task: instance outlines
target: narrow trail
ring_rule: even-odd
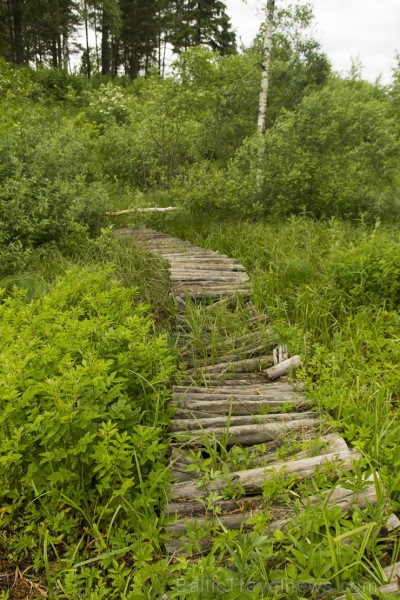
[[[115,230],[119,237],[133,240],[152,252],[159,253],[169,264],[171,294],[176,306],[176,317],[182,363],[186,366],[186,381],[172,390],[173,417],[171,450],[172,486],[166,512],[169,519],[166,553],[172,560],[181,555],[196,558],[196,554],[188,549],[185,536],[188,526],[218,522],[219,528],[250,530],[252,517],[265,508],[263,489],[281,473],[285,479],[294,475],[299,481],[315,477],[327,465],[331,467],[332,489],[299,500],[305,507],[318,502],[330,507],[340,507],[344,513],[350,515],[356,506],[363,508],[378,503],[379,492],[374,477],[370,476],[356,492],[334,482],[335,476],[356,469],[360,456],[358,452],[349,448],[346,443],[313,408],[300,383],[291,384],[286,376],[301,364],[299,357],[289,358],[286,347],[278,347],[272,328],[252,304],[249,278],[240,262],[220,253],[207,250],[162,233],[145,228]],[[210,321],[204,323],[201,332],[204,345],[211,344],[207,355],[197,356],[190,345],[191,332],[188,315],[200,308],[212,320],[219,309],[229,311],[231,319],[244,323],[240,335],[227,336],[213,343]],[[283,528],[298,515],[295,508],[277,503],[268,509],[271,514],[267,534]],[[386,568],[385,573],[391,582],[379,589],[383,593],[396,593],[399,589],[400,562],[394,568]],[[391,533],[400,527],[400,521],[388,508],[386,529]],[[212,543],[212,532],[201,538],[197,556],[207,552]],[[205,476],[204,463],[212,466],[215,474]]]

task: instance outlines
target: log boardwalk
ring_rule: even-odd
[[[166,509],[169,537],[165,551],[172,561],[181,555],[193,557],[209,550],[216,530],[251,530],[256,515],[265,510],[268,488],[279,476],[282,480],[294,478],[296,482],[313,481],[313,494],[296,495],[297,501],[269,501],[266,534],[283,529],[297,518],[306,507],[318,504],[341,508],[345,515],[377,503],[382,491],[377,474],[369,475],[356,487],[342,485],[361,459],[313,408],[301,385],[288,383],[287,375],[301,364],[299,357],[289,357],[286,347],[279,346],[265,315],[258,314],[252,302],[249,279],[244,268],[238,261],[218,252],[213,252],[147,228],[117,230],[119,237],[130,238],[165,258],[169,266],[171,296],[175,303],[181,360],[185,368],[183,382],[172,389],[173,417],[170,456],[172,484]],[[331,488],[317,493],[319,477],[328,470]],[[397,529],[400,523],[388,508],[386,529],[390,532]],[[186,532],[200,526],[203,533],[199,542],[191,544]]]

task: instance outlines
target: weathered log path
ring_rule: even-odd
[[[176,305],[176,318],[181,344],[181,358],[186,367],[186,381],[172,390],[173,419],[170,461],[172,473],[172,486],[165,514],[170,518],[166,551],[171,560],[182,554],[193,556],[208,550],[212,542],[212,528],[250,530],[253,516],[266,508],[263,493],[278,474],[284,478],[296,477],[298,481],[314,478],[322,470],[329,468],[333,489],[300,499],[296,507],[278,503],[267,506],[271,516],[266,533],[285,528],[298,514],[298,506],[321,503],[325,505],[341,507],[345,514],[350,514],[356,506],[362,508],[377,503],[380,495],[376,488],[376,478],[370,477],[355,491],[334,483],[336,478],[353,470],[360,457],[356,451],[350,449],[343,438],[330,430],[325,420],[315,412],[301,386],[288,383],[286,376],[301,363],[299,357],[289,358],[286,347],[278,347],[272,329],[252,305],[249,279],[244,268],[238,261],[218,252],[213,252],[147,228],[116,230],[120,237],[131,237],[149,250],[161,254],[169,264],[171,296]],[[202,304],[205,311],[222,306],[231,307],[232,312],[243,310],[248,313],[247,330],[235,339],[217,340],[208,356],[197,357],[186,348],[185,339],[191,337],[187,320],[187,307]],[[205,527],[208,523],[211,527],[194,550],[184,539],[189,527]],[[387,530],[398,529],[400,521],[388,511]],[[205,328],[201,334],[211,342],[211,333]],[[241,457],[230,451],[241,448]],[[397,566],[389,582],[400,572]],[[393,590],[398,584],[393,582],[389,587]]]

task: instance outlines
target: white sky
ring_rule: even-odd
[[[388,83],[391,78],[391,70],[396,64],[395,55],[400,49],[400,0],[309,0],[314,7],[315,25],[314,36],[321,44],[331,61],[335,70],[346,74],[351,66],[351,60],[359,58],[364,67],[363,76],[373,82],[382,73],[382,83]],[[242,41],[244,45],[250,44],[258,30],[262,17],[261,8],[263,4],[262,0],[225,0],[232,23],[237,32],[238,42]],[[278,0],[283,7],[288,1]]]

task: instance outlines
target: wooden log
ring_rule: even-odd
[[[265,414],[265,410],[270,406],[289,406],[307,403],[304,397],[296,394],[279,394],[267,396],[256,396],[230,397],[226,395],[222,398],[217,397],[218,395],[201,398],[199,394],[195,394],[195,397],[189,396],[180,397],[179,400],[172,399],[172,406],[179,408],[187,408],[210,411],[216,410],[217,412],[220,408],[227,409],[242,406],[249,409],[249,413],[241,412],[236,414],[240,415],[251,414],[256,414],[254,410]],[[215,416],[222,413],[216,412]]]
[[[179,296],[175,296],[174,300],[176,304],[185,310],[186,308],[186,303],[184,299]]]
[[[250,498],[255,501],[253,505],[249,507],[245,504],[234,512],[229,514],[224,514],[224,508],[220,507],[218,502],[214,504],[211,511],[207,511],[207,506],[199,502],[175,503],[170,504],[168,515],[177,519],[166,527],[170,537],[167,546],[169,554],[179,555],[184,554],[182,536],[186,534],[187,527],[196,524],[201,527],[207,524],[228,529],[241,529],[246,532],[252,529],[252,524],[247,521],[264,508],[264,502],[262,497]],[[336,488],[336,494],[327,501],[327,506],[340,506],[346,516],[356,506],[362,509],[369,504],[378,502],[374,485],[365,486],[363,492],[355,493],[343,488]],[[271,519],[266,528],[264,534],[268,535],[277,530],[285,529],[290,522],[296,521],[298,514],[286,506],[274,505],[269,508]],[[212,535],[207,535],[201,541],[201,554],[210,549],[212,542]],[[398,581],[395,568],[390,570],[394,573],[390,581]],[[300,500],[305,507],[309,504],[308,499]],[[380,590],[391,590],[386,583]],[[184,509],[185,505],[190,505],[191,513]],[[243,497],[244,501],[249,499]],[[386,575],[389,579],[391,575]]]
[[[224,287],[221,283],[217,286],[210,286],[206,281],[204,285],[199,285],[200,282],[183,284],[182,282],[177,282],[171,281],[171,289],[173,295],[183,295],[188,297],[193,300],[198,300],[223,297],[235,295],[246,295],[250,294],[250,288],[245,287],[234,284]]]
[[[249,281],[247,277],[234,274],[230,274],[226,271],[222,272],[216,272],[212,275],[206,272],[191,273],[183,274],[170,271],[170,279],[173,285],[183,285],[187,286],[191,284],[198,286],[202,288],[230,289],[234,286],[240,286],[240,287],[248,285]]]
[[[212,365],[199,369],[203,374],[209,374],[227,372],[231,371],[236,373],[249,372],[260,370],[273,364],[273,356],[260,357],[219,363],[214,365]],[[188,373],[194,373],[194,370],[189,370]]]
[[[180,207],[174,207],[140,207],[124,209],[112,211],[108,211],[104,213],[107,216],[118,216],[133,213],[161,213],[172,212],[180,209]]]
[[[301,419],[316,418],[317,414],[314,412],[301,413],[297,412],[295,413],[281,413],[258,415],[226,416],[198,419],[173,419],[171,423],[172,431],[199,430],[206,430],[210,428],[224,428],[228,426],[250,425],[255,424],[292,421]]]
[[[233,264],[226,260],[199,259],[196,261],[188,257],[185,261],[181,260],[182,261],[171,260],[170,265],[170,270],[179,274],[196,273],[210,273],[210,275],[216,275],[221,272],[225,272],[233,276],[237,276],[248,277],[247,273],[242,269],[240,265]]]
[[[268,348],[268,344],[261,344],[258,342],[252,343],[254,344],[249,344],[242,349],[240,349],[240,352],[236,354],[231,354],[220,356],[218,358],[218,364],[222,363],[235,362],[242,360],[246,357],[253,357],[264,354]],[[200,359],[194,358],[184,361],[187,367],[196,369],[205,367],[210,366],[211,359],[210,357],[207,359]]]
[[[240,499],[228,500],[220,500],[213,503],[212,511],[216,514],[221,514],[234,513],[260,509],[265,507],[265,499],[261,496],[255,496],[251,497],[245,497]],[[209,512],[207,504],[197,501],[189,501],[185,502],[170,502],[167,506],[165,512],[166,516],[177,519],[183,517],[193,517],[205,515]]]
[[[231,288],[221,289],[222,288],[214,289],[204,289],[203,291],[199,291],[196,289],[192,289],[189,285],[186,289],[181,286],[173,286],[173,292],[180,294],[187,294],[191,299],[196,300],[207,299],[215,297],[220,297],[238,295],[250,295],[250,289],[240,287],[235,289]]]
[[[273,345],[273,342],[266,337],[261,337],[258,332],[255,332],[246,339],[244,335],[242,340],[239,338],[233,339],[228,342],[226,341],[219,344],[215,344],[214,348],[209,348],[207,353],[208,357],[204,358],[197,356],[193,350],[180,354],[181,359],[188,364],[196,364],[197,367],[201,366],[205,366],[212,353],[214,356],[219,355],[219,362],[228,362],[224,359],[233,355],[229,354],[224,355],[223,352],[239,352],[244,357],[246,353],[255,352],[264,352]]]
[[[393,531],[399,529],[400,527],[400,520],[395,514],[391,514],[388,519],[386,526],[389,531]]]
[[[181,246],[184,247],[197,247],[192,244],[188,241],[173,237],[163,233],[154,231],[148,232],[141,231],[140,233],[139,231],[135,233],[135,237],[140,240],[147,243],[158,242],[163,243],[167,243],[173,245],[177,247]]]
[[[394,594],[398,595],[400,590],[400,585],[398,581],[396,581],[391,583],[380,586],[375,585],[377,584],[357,585],[353,585],[352,590],[351,596],[352,600],[358,599],[373,598],[378,598],[377,594],[379,594],[379,598],[385,598],[389,594]],[[341,596],[336,596],[334,600],[347,600],[348,596],[346,594]],[[365,595],[365,593],[357,593],[356,590],[362,590],[365,586],[368,596]]]
[[[215,390],[210,390],[206,388],[201,392],[194,392],[191,391],[180,393],[173,392],[172,397],[173,404],[189,401],[193,401],[200,402],[205,401],[209,402],[216,401],[227,401],[228,403],[232,400],[261,402],[272,401],[289,402],[306,399],[298,393],[292,390],[272,389],[263,391],[263,393],[252,393],[248,390],[244,389],[243,391],[239,390],[226,393],[220,393],[219,389]]]
[[[174,259],[168,259],[169,267],[170,272],[178,274],[182,273],[183,274],[193,273],[195,274],[210,273],[210,276],[219,274],[220,273],[226,273],[227,275],[248,277],[247,273],[241,267],[241,265],[233,265],[228,262],[212,260],[209,258],[199,257],[196,262],[193,257],[187,256],[184,263],[183,257],[179,263]]]
[[[255,511],[264,509],[265,505],[265,499],[261,496],[247,496],[242,498],[234,500],[219,500],[213,503],[210,511],[207,502],[193,500],[182,502],[171,502],[167,505],[165,513],[167,517],[178,519],[185,517],[194,518],[208,514],[242,513],[248,511]],[[337,486],[322,495],[322,501],[325,506],[339,506],[346,514],[353,506],[359,506],[362,510],[369,504],[376,504],[378,500],[375,486],[371,483],[367,481],[361,491],[357,492],[341,486]],[[300,502],[305,508],[310,504],[321,503],[321,497],[312,497],[300,498]],[[279,511],[282,505],[272,505],[272,510],[275,521],[282,518],[282,514]],[[384,571],[388,578],[392,569],[395,575],[400,569],[400,562],[394,568],[389,567]],[[288,514],[288,508],[286,505],[283,510]],[[290,521],[289,515],[286,522]]]
[[[202,443],[211,437],[221,440],[226,437],[226,445],[229,447],[238,444],[245,446],[250,446],[271,441],[281,437],[293,431],[299,430],[316,429],[322,426],[321,420],[317,418],[308,418],[295,420],[246,425],[235,425],[227,427],[210,427],[206,429],[199,429],[187,431],[179,431],[175,432],[174,436],[177,441],[185,441],[186,445],[190,445]]]
[[[268,414],[273,413],[281,413],[284,403],[274,402],[270,402],[261,406],[254,403],[247,403],[246,405],[236,404],[231,407],[230,405],[224,405],[221,403],[191,404],[180,406],[174,409],[175,417],[180,419],[199,418],[213,418],[218,415],[247,415],[251,414],[258,415],[261,409],[268,410]],[[309,411],[312,407],[311,401],[291,401],[285,408],[295,409],[297,411]]]
[[[397,577],[399,577],[400,579],[400,562],[398,562],[394,564],[387,567],[383,570],[388,583],[392,582],[393,581],[397,581]]]
[[[194,472],[188,471],[184,468],[174,467],[171,471],[171,480],[173,483],[177,483],[190,481],[197,478],[198,477],[196,473]]]
[[[292,371],[300,367],[301,365],[301,358],[297,355],[267,369],[266,373],[269,379],[274,380],[283,376],[288,375]]]
[[[248,310],[252,318],[258,318],[259,316],[259,314],[253,302],[252,301],[248,301],[247,303],[246,301],[246,307]]]
[[[297,477],[301,480],[312,476],[317,469],[325,464],[337,461],[340,467],[348,470],[352,470],[352,463],[360,457],[359,453],[352,451],[345,451],[347,452],[324,454],[309,458],[297,460],[289,462],[278,462],[267,468],[259,468],[232,473],[231,478],[233,484],[237,483],[240,489],[243,490],[244,495],[256,495],[262,492],[263,484],[277,473],[282,471],[285,477],[293,475]],[[212,492],[221,492],[226,486],[226,481],[222,480],[217,480],[208,483],[207,487],[202,487],[201,482],[191,482],[176,484],[172,487],[172,497],[177,500],[201,498],[205,498]]]
[[[217,258],[221,259],[232,260],[226,255],[217,251],[213,251],[188,244],[186,247],[182,247],[178,250],[172,251],[167,254],[174,259],[181,256],[193,256],[199,258]]]
[[[171,461],[173,482],[177,482],[193,480],[198,478],[198,472],[191,470],[187,470],[188,465],[196,464],[196,460],[194,460],[192,455],[186,450],[187,456],[180,457],[178,453],[183,451],[179,448],[175,448],[177,459]],[[280,447],[279,440],[273,442],[265,443],[266,451],[252,457],[251,460],[252,467],[261,466],[266,466],[278,461],[275,450]],[[343,452],[349,450],[343,438],[336,433],[333,433],[321,436],[320,441],[325,445],[324,449],[324,453]],[[306,458],[315,453],[315,448],[311,446],[303,451],[295,451],[287,457],[287,460],[298,460],[301,458]],[[294,441],[304,441],[308,434],[305,430],[297,431]],[[344,495],[347,493],[347,497],[352,496],[352,490],[347,490],[341,494]],[[228,459],[225,463],[233,472],[231,463]],[[336,494],[332,497],[339,503],[340,499]],[[315,501],[321,502],[321,497],[314,497]],[[372,496],[368,500],[373,501]],[[312,498],[308,500],[312,503]]]
[[[186,372],[183,375],[187,375],[187,380],[183,381],[183,385],[202,385],[206,388],[217,387],[220,385],[225,387],[228,385],[233,384],[244,387],[250,383],[263,385],[269,381],[266,375],[260,372],[244,373],[235,373],[231,372],[206,374],[201,373],[196,373],[194,377]]]
[[[193,453],[188,450],[184,448],[180,448],[172,447],[169,458],[170,462],[170,465],[174,466],[178,464],[182,466],[186,466],[192,464],[193,460]]]
[[[211,510],[207,511],[207,504],[198,502],[178,503],[169,505],[167,515],[177,519],[167,525],[167,532],[171,535],[180,535],[185,534],[188,525],[192,525],[196,523],[200,526],[204,526],[208,522],[216,522],[229,529],[240,529],[245,521],[253,517],[256,513],[265,508],[265,501],[262,496],[241,499],[242,505],[237,501],[227,501],[223,503],[217,502],[213,505]],[[376,504],[378,500],[375,487],[369,484],[359,493],[343,488],[335,487],[335,494],[327,498],[325,506],[339,506],[346,515],[355,505],[362,509],[369,504]],[[270,508],[271,519],[267,526],[267,532],[272,532],[278,529],[282,529],[296,519],[296,514],[287,506],[274,505]],[[308,498],[300,499],[301,504],[306,507],[310,503]],[[227,507],[234,507],[239,506],[236,510],[226,510]],[[190,516],[187,509],[185,505],[190,506]],[[253,529],[251,525],[244,529]],[[252,502],[244,502],[248,499]]]
[[[193,384],[189,386],[173,386],[172,390],[174,395],[180,395],[189,393],[193,394],[198,393],[206,393],[206,392],[231,395],[236,393],[240,395],[262,395],[276,392],[279,393],[297,393],[304,390],[304,386],[300,385],[295,387],[293,384],[283,381],[276,381],[268,383],[256,383],[246,380],[241,384],[240,381],[235,380],[230,383],[211,383],[206,386],[200,386]]]
[[[240,261],[234,258],[229,257],[216,251],[211,251],[194,246],[192,247],[195,251],[191,258],[177,256],[173,259],[177,264],[182,263],[186,263],[190,262],[199,263],[208,262],[211,264],[226,264],[235,266],[240,267],[245,270],[245,268]],[[204,259],[198,256],[198,252],[204,255]]]
[[[289,359],[289,354],[287,346],[279,346],[273,350],[274,364],[275,365],[276,365],[288,359]]]
[[[243,266],[239,264],[232,264],[225,260],[197,259],[191,258],[183,260],[171,260],[170,265],[170,271],[178,273],[202,273],[206,272],[215,273],[224,272],[236,275],[247,275]]]
[[[232,295],[216,301],[211,303],[207,306],[204,307],[207,311],[211,311],[216,309],[214,308],[226,307],[228,308],[237,305],[237,297],[234,295]]]
[[[166,530],[167,534],[176,536],[185,534],[188,526],[196,524],[201,527],[208,523],[213,523],[213,524],[229,530],[243,528],[243,531],[248,531],[252,529],[251,525],[245,525],[246,520],[250,519],[254,514],[252,510],[247,512],[230,514],[218,515],[217,517],[213,516],[208,516],[193,518],[181,519],[167,525]]]
[[[351,509],[354,504],[363,509],[369,504],[376,504],[378,501],[377,490],[372,478],[368,478],[365,483],[361,491],[357,491],[341,486],[337,486],[319,495],[308,497],[302,500],[302,503],[305,507],[310,504],[325,506],[337,506],[346,512]]]
[[[204,262],[193,263],[189,261],[184,266],[173,261],[171,261],[169,267],[170,273],[175,276],[196,275],[202,275],[206,278],[217,278],[219,275],[224,274],[228,277],[250,280],[246,272],[241,270],[235,270],[237,266],[226,263],[215,263],[209,267],[209,263]]]
[[[317,439],[324,444],[323,452],[327,454],[343,452],[348,451],[349,449],[345,441],[337,433],[323,435]],[[269,466],[271,463],[278,462],[276,455],[276,451],[281,445],[280,440],[276,440],[276,443],[271,443],[267,444],[267,451],[251,459],[254,467],[259,466]],[[315,454],[315,447],[310,446],[302,451],[294,451],[287,456],[285,460],[299,460],[303,458],[307,458]],[[309,441],[310,432],[306,430],[301,430],[296,433],[295,439],[292,442],[298,442]],[[284,444],[284,439],[281,440]],[[321,453],[322,449],[318,452]]]
[[[180,288],[184,291],[189,289],[193,292],[201,292],[216,293],[220,291],[235,293],[239,289],[249,290],[250,289],[247,281],[236,281],[234,280],[225,282],[221,281],[211,281],[207,280],[199,281],[184,281],[177,279],[171,278],[171,284],[174,290]]]
[[[250,383],[264,385],[269,381],[268,377],[262,372],[255,372],[247,373],[249,372],[237,373],[233,372],[211,373],[203,373],[199,372],[195,373],[195,378],[197,375],[196,385],[200,385],[198,380],[201,378],[201,384],[207,388],[216,387],[220,385],[225,387],[231,384],[240,385],[244,387]],[[191,378],[187,381],[183,381],[182,383],[189,386],[195,384],[195,380],[190,373],[185,372],[184,374]]]

